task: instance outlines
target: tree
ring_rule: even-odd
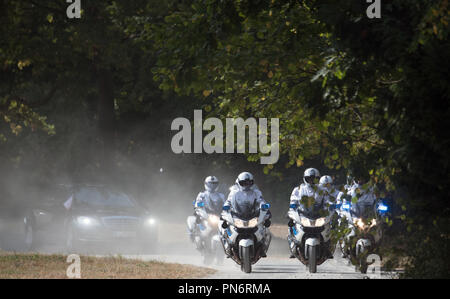
[[[365,17],[366,3],[356,4],[352,1],[195,1],[191,4],[171,2],[163,22],[154,24],[146,39],[152,40],[160,53],[154,73],[162,88],[212,99],[215,104],[212,113],[226,117],[235,116],[280,117],[280,145],[282,151],[290,157],[286,167],[294,165],[301,166],[305,159],[320,155],[328,168],[360,168],[389,191],[397,190],[395,203],[407,207],[408,230],[417,234],[408,236],[413,240],[419,240],[419,227],[425,227],[424,234],[436,235],[436,227],[430,224],[439,219],[439,242],[448,237],[449,209],[447,204],[449,175],[448,145],[449,100],[447,68],[449,64],[448,21],[448,1],[393,1],[383,6],[382,19],[369,19]],[[408,272],[423,263],[423,258],[416,257]],[[435,256],[436,262],[443,257],[448,267],[448,256],[441,251]],[[430,271],[427,275],[442,277],[444,271]]]

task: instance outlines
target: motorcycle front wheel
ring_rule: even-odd
[[[250,257],[250,252],[251,248],[249,247],[243,247],[241,253],[242,251],[242,261],[241,270],[246,273],[251,273],[252,269]]]
[[[366,274],[367,272],[368,266],[367,261],[367,257],[365,253],[366,249],[364,246],[358,245],[356,249],[356,254],[359,260],[359,265],[357,266],[357,270],[359,270],[362,274]]]
[[[308,256],[309,272],[312,273],[316,273],[317,271],[317,250],[316,246],[308,246]]]

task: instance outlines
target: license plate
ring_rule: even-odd
[[[117,231],[119,232],[114,232],[114,237],[121,238],[132,238],[136,237],[136,232],[127,232]]]

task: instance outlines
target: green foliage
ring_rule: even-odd
[[[84,159],[83,146],[120,148],[130,154],[140,146],[138,135],[125,138],[117,145],[108,138],[127,125],[132,126],[136,118],[164,121],[161,106],[170,107],[173,113],[186,114],[195,105],[200,105],[208,115],[221,118],[231,117],[280,118],[280,165],[268,165],[261,170],[265,174],[274,174],[276,183],[283,178],[284,184],[274,184],[273,190],[291,188],[296,170],[311,162],[319,162],[336,173],[352,170],[356,176],[368,176],[380,197],[387,193],[395,196],[395,205],[401,207],[405,229],[401,233],[416,241],[414,233],[421,225],[429,232],[434,220],[449,218],[450,210],[447,203],[450,162],[448,152],[450,119],[448,70],[450,49],[448,38],[449,9],[447,0],[432,1],[394,0],[382,4],[382,19],[368,19],[365,15],[367,3],[353,0],[261,1],[145,1],[83,2],[83,18],[72,21],[65,16],[66,3],[51,1],[9,1],[1,6],[3,24],[0,30],[0,138],[3,153],[18,164],[26,154],[32,160],[35,130],[45,134],[39,137],[52,145],[51,150],[66,153],[76,162]],[[422,268],[427,263],[416,255],[408,274]],[[101,154],[85,163],[94,173],[101,163]],[[190,103],[174,107],[166,100],[175,98],[172,92],[177,92],[176,102],[186,99]],[[408,246],[407,255],[422,254],[425,247]],[[75,115],[84,121],[74,125],[67,117]],[[448,266],[448,255],[443,255],[441,265]],[[248,155],[248,161],[258,161],[258,155]],[[84,137],[84,145],[70,146]],[[53,160],[48,153],[41,164]],[[440,243],[431,239],[433,249]],[[392,225],[393,219],[387,219],[387,224]]]
[[[371,174],[371,180],[388,191],[407,195],[396,201],[399,205],[409,205],[409,216],[422,223],[429,217],[449,217],[448,198],[449,167],[448,146],[449,109],[448,70],[450,49],[448,41],[448,1],[405,1],[395,0],[383,6],[382,19],[368,19],[365,15],[367,3],[352,1],[310,1],[193,1],[192,5],[170,5],[163,22],[154,24],[150,39],[161,54],[153,71],[161,87],[185,94],[213,97],[214,108],[211,114],[226,116],[280,117],[280,146],[282,153],[290,157],[285,167],[302,166],[304,160],[320,156],[328,168],[357,170],[363,175]]]

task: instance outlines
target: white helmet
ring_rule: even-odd
[[[205,180],[204,184],[205,188],[205,190],[210,191],[208,192],[213,192],[217,191],[219,184],[219,180],[214,176],[208,176]]]
[[[246,191],[251,189],[254,184],[254,179],[252,174],[248,172],[243,172],[239,174],[236,180],[236,183],[240,190]]]
[[[319,183],[322,187],[323,186],[327,184],[332,184],[333,182],[332,178],[330,177],[332,176],[325,175],[321,177]]]
[[[333,183],[333,178],[332,180],[331,176],[325,175],[320,178],[319,185],[322,187],[327,187],[327,185],[331,186]]]
[[[305,170],[303,178],[304,183],[308,185],[311,185],[316,183],[316,180],[319,180],[320,176],[320,174],[318,170],[314,168],[309,168]]]

